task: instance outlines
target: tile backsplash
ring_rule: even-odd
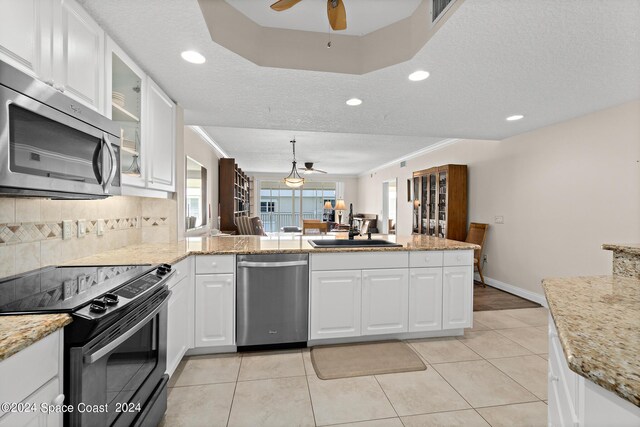
[[[102,200],[78,201],[66,201],[42,199],[28,199],[0,198],[0,278],[48,265],[65,263],[74,259],[129,245],[143,243],[161,243],[173,241],[177,238],[176,201],[171,199],[156,199],[139,197],[117,196]],[[62,240],[63,220],[71,220],[71,235],[69,239]],[[77,231],[78,220],[85,220],[86,235],[79,237]],[[104,233],[99,237],[97,233],[99,222],[103,223]]]

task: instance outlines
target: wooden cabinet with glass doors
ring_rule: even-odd
[[[467,216],[467,165],[445,165],[418,171],[413,173],[413,233],[464,241],[466,236]]]

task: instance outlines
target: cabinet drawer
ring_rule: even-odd
[[[451,250],[453,251],[444,251],[444,258],[443,262],[444,266],[464,266],[473,265],[473,251]]]
[[[0,364],[0,376],[3,384],[11,384],[11,387],[0,387],[0,402],[20,402],[36,391],[50,380],[58,375],[60,359],[60,346],[61,332],[57,331],[4,360]],[[0,417],[5,413],[0,409]]]
[[[365,269],[378,269],[407,268],[409,263],[408,258],[408,252],[404,251],[391,251],[387,252],[373,252],[343,253],[311,254],[311,267],[312,271],[358,270]]]
[[[24,400],[24,403],[35,404],[38,409],[32,412],[16,412],[6,414],[0,418],[0,427],[31,426],[61,427],[63,425],[62,420],[62,413],[57,413],[54,411],[47,413],[40,410],[40,405],[44,403],[54,405],[60,405],[62,399],[58,400],[61,388],[59,377],[55,377],[46,384]]]
[[[202,256],[196,256],[195,267],[196,274],[205,274],[228,273],[234,273],[235,268],[233,255],[206,255]]]
[[[444,253],[441,251],[413,251],[409,253],[409,264],[411,268],[441,267],[443,265],[443,261]]]

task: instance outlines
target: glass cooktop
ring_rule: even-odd
[[[0,315],[23,313],[67,313],[75,311],[88,303],[93,299],[113,290],[153,269],[150,265],[123,265],[121,266],[81,266],[47,267],[0,280]]]

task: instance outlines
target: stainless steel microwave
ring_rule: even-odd
[[[13,196],[46,197],[60,199],[96,199],[121,194],[120,153],[120,127],[109,119],[73,100],[47,84],[31,77],[0,61],[0,196]]]

